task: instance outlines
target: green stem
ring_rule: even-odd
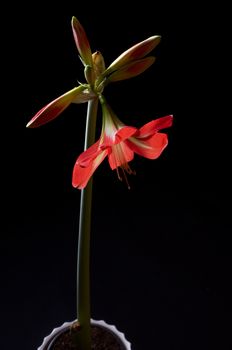
[[[92,177],[81,193],[80,207],[79,230],[78,250],[77,267],[77,318],[81,326],[80,331],[78,344],[81,350],[91,350],[90,319],[91,318],[90,311],[90,240],[91,218],[92,188]],[[86,124],[85,144],[84,147],[85,150],[95,142],[95,136],[98,102],[97,98],[88,102],[88,106]]]

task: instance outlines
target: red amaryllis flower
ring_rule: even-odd
[[[158,131],[172,126],[173,115],[169,115],[149,122],[139,129],[129,126],[124,125],[117,117],[102,97],[101,99],[103,114],[103,124],[100,139],[78,157],[73,170],[73,174],[72,183],[74,187],[81,189],[85,187],[94,172],[104,159],[108,156],[109,163],[112,170],[116,169],[119,179],[122,180],[121,173],[128,184],[126,174],[129,174],[133,173],[128,163],[134,158],[134,152],[146,158],[153,159],[157,159],[168,144],[168,138],[166,134]]]

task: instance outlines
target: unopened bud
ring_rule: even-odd
[[[94,72],[91,66],[87,65],[86,65],[84,70],[84,74],[87,82],[91,85],[93,85],[94,79]]]
[[[99,51],[96,51],[96,52],[92,54],[92,57],[93,65],[96,77],[97,79],[105,70],[105,64],[104,59],[102,55]]]

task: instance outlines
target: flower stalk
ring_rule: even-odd
[[[76,338],[80,350],[91,350],[91,337],[90,320],[91,316],[90,309],[90,242],[91,220],[92,194],[92,177],[86,187],[81,192],[80,206],[79,229],[78,245],[77,264],[77,319],[80,325],[80,329]],[[86,128],[84,150],[88,149],[95,141],[95,136],[98,102],[97,98],[88,102],[87,116],[86,121]]]

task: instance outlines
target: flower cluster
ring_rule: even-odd
[[[128,183],[126,174],[133,173],[128,163],[133,159],[135,153],[150,159],[157,159],[169,142],[166,134],[159,131],[172,125],[172,114],[152,121],[138,129],[134,127],[126,125],[120,121],[106,101],[103,95],[104,88],[110,83],[131,78],[136,76],[142,73],[154,63],[156,57],[150,56],[146,56],[160,43],[160,36],[152,36],[145,40],[133,46],[123,53],[106,68],[103,56],[99,51],[92,53],[89,42],[83,27],[77,19],[73,16],[72,21],[72,29],[75,42],[82,62],[84,66],[84,72],[86,83],[81,83],[76,87],[57,98],[38,111],[34,117],[28,122],[27,127],[37,127],[51,121],[64,111],[71,103],[84,103],[95,99],[99,99],[102,109],[102,130],[99,140],[92,145],[78,157],[74,166],[72,183],[74,187],[82,189],[86,186],[93,173],[103,160],[107,157],[112,170],[116,169],[119,180],[124,179]]]

